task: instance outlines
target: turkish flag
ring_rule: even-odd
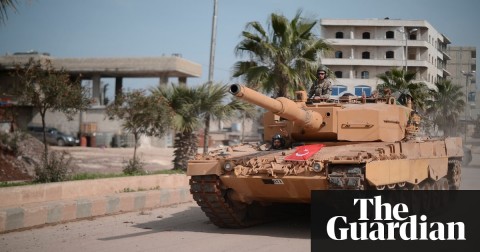
[[[326,145],[323,144],[315,144],[311,145],[308,145],[300,146],[296,148],[295,152],[290,155],[285,157],[284,160],[293,161],[305,161]]]

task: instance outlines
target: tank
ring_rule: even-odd
[[[456,190],[460,187],[463,152],[461,137],[437,138],[421,137],[419,127],[421,118],[412,109],[409,100],[406,106],[398,104],[394,96],[389,95],[382,97],[367,97],[343,96],[336,100],[309,100],[305,91],[296,91],[294,100],[283,97],[273,99],[243,85],[233,84],[230,88],[230,93],[238,98],[268,110],[263,115],[263,143],[257,145],[245,144],[212,151],[207,155],[198,155],[188,163],[187,174],[190,178],[191,193],[194,199],[213,223],[219,227],[240,228],[256,224],[265,220],[267,207],[285,203],[311,203],[311,190]],[[281,147],[275,147],[273,142],[278,137],[282,138]]]

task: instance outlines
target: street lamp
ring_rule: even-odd
[[[468,98],[468,83],[469,77],[473,77],[475,72],[475,71],[468,72],[464,71],[461,71],[464,76],[466,77],[465,92],[465,120],[464,125],[465,123],[464,132],[464,141],[466,144],[467,132],[467,116]]]
[[[409,30],[404,29],[406,30],[399,29],[398,31],[404,34],[405,44],[405,71],[407,74],[408,70],[408,39],[409,35],[419,30],[416,28],[413,29]]]

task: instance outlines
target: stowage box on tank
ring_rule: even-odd
[[[254,224],[260,220],[256,217],[266,205],[278,203],[310,203],[312,190],[348,189],[357,190],[393,190],[397,189],[426,190],[434,189],[443,190],[458,190],[460,185],[461,165],[463,156],[462,139],[457,137],[437,139],[418,136],[420,117],[411,108],[410,103],[405,106],[398,104],[393,96],[369,98],[365,97],[342,97],[335,101],[325,100],[308,100],[305,90],[296,92],[295,101],[282,97],[273,99],[242,85],[234,84],[230,86],[230,93],[238,98],[266,109],[263,119],[265,146],[241,145],[211,152],[207,155],[199,155],[189,161],[187,173],[190,178],[191,192],[194,199],[214,224],[221,227],[237,228]],[[282,139],[279,147],[274,142],[276,138]]]

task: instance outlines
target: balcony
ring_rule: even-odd
[[[405,61],[402,59],[351,59],[326,58],[322,59],[322,64],[329,66],[371,66],[392,67],[402,67],[405,65]],[[408,60],[408,67],[428,67],[428,62],[421,60]]]
[[[405,40],[401,39],[346,39],[325,39],[334,46],[375,46],[392,46],[405,47]],[[420,47],[427,48],[428,43],[422,40],[408,40],[408,47]]]

